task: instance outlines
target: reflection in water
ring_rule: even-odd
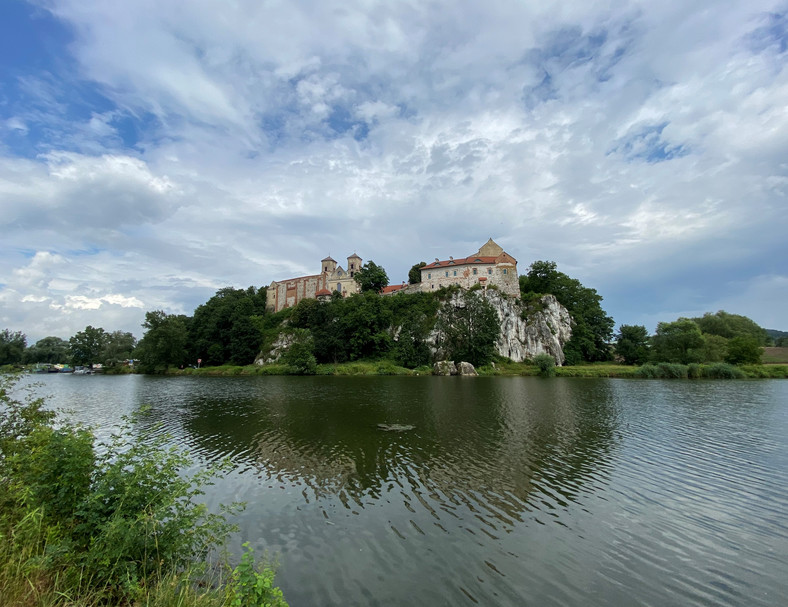
[[[44,378],[57,404],[73,408],[102,432],[146,402],[153,414],[144,424],[157,424],[206,463],[229,456],[236,470],[205,495],[210,506],[243,499],[249,506],[240,519],[242,537],[280,554],[282,565],[277,578],[293,607],[308,605],[776,605],[788,594],[784,573],[788,542],[788,382],[690,382],[517,378],[148,378]],[[411,425],[411,431],[385,432],[378,424]]]
[[[310,387],[292,391],[292,378],[279,378],[252,396],[247,393],[236,399],[198,398],[181,412],[183,428],[204,451],[241,458],[278,483],[303,485],[306,502],[336,495],[346,508],[356,510],[386,494],[398,493],[407,509],[423,507],[437,520],[461,506],[471,510],[488,531],[503,529],[521,520],[524,512],[541,511],[545,517],[558,518],[560,509],[576,499],[585,481],[602,482],[595,470],[613,448],[615,417],[602,383],[593,393],[573,394],[571,384],[556,382],[531,382],[525,391],[522,380],[442,379],[415,381],[410,378],[350,378],[328,384],[322,378],[306,379]],[[410,432],[384,432],[378,425],[388,423],[413,425]]]

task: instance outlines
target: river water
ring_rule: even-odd
[[[529,605],[770,606],[786,604],[788,593],[788,381],[682,381],[591,379],[386,377],[273,377],[239,378],[36,376],[51,405],[72,409],[74,417],[92,424],[100,435],[144,404],[152,405],[153,419],[204,463],[230,457],[235,469],[205,496],[211,508],[237,500],[248,502],[238,520],[242,539],[279,557],[278,581],[292,607],[327,605]]]

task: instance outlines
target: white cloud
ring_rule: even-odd
[[[26,100],[0,116],[7,132],[29,139],[37,154],[15,154],[6,142],[0,170],[0,277],[5,322],[33,333],[61,321],[62,335],[91,323],[138,332],[144,310],[160,308],[187,313],[219,287],[257,285],[314,270],[328,252],[336,258],[355,252],[384,265],[395,283],[419,260],[471,253],[491,235],[519,259],[522,273],[533,259],[555,259],[563,270],[600,289],[620,322],[674,310],[747,301],[725,297],[761,275],[783,276],[774,260],[785,259],[784,216],[788,178],[788,73],[781,44],[762,31],[770,12],[785,10],[778,1],[732,2],[722,12],[714,3],[589,2],[300,2],[267,4],[249,0],[226,3],[196,0],[184,12],[182,3],[166,1],[41,0],[75,35],[65,52],[76,60],[66,70],[26,74],[18,83]],[[750,308],[776,323],[780,303],[763,290],[764,304]],[[710,294],[683,291],[682,276],[692,273]],[[723,288],[716,274],[718,267],[732,268]],[[667,286],[649,291],[642,273]],[[53,324],[33,319],[46,308]],[[632,291],[640,289],[655,301],[640,301]]]

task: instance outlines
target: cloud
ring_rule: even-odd
[[[470,254],[492,236],[519,260],[522,273],[534,259],[554,259],[562,270],[599,290],[619,323],[728,303],[776,324],[781,306],[755,277],[784,277],[784,210],[786,202],[788,133],[785,4],[768,0],[729,3],[723,12],[711,3],[613,1],[589,2],[362,2],[220,3],[196,0],[187,9],[173,1],[40,0],[36,3],[67,30],[71,39],[3,85],[0,109],[0,230],[0,295],[4,323],[31,333],[54,330],[66,337],[87,324],[138,331],[145,309],[190,313],[221,286],[267,285],[272,280],[313,272],[326,253],[339,258],[354,252],[382,264],[397,283],[416,261]],[[763,304],[735,293],[767,298]]]

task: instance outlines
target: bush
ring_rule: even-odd
[[[534,365],[539,369],[539,375],[543,377],[551,377],[555,375],[555,360],[550,354],[540,354],[535,356],[533,360]]]
[[[223,543],[231,529],[224,516],[236,507],[223,508],[222,514],[212,514],[196,500],[221,471],[212,467],[189,478],[180,472],[193,464],[185,454],[169,444],[170,438],[153,428],[141,429],[128,419],[117,433],[96,448],[91,431],[64,423],[55,424],[54,414],[44,409],[44,402],[31,396],[20,400],[11,395],[15,380],[3,377],[0,381],[0,536],[4,536],[0,560],[0,589],[30,587],[23,596],[41,593],[38,584],[57,586],[49,591],[61,598],[73,593],[97,603],[128,604],[141,599],[166,580],[202,573],[207,555]],[[30,572],[37,572],[34,584]],[[16,603],[30,602],[19,598]]]
[[[639,368],[635,373],[635,377],[644,378],[653,378],[680,379],[688,377],[688,366],[676,363],[657,363],[659,364],[648,363]]]
[[[691,379],[695,379],[703,377],[703,371],[701,365],[697,363],[690,363],[687,367],[687,377]]]
[[[716,363],[705,367],[704,368],[704,376],[708,378],[723,379],[742,379],[746,377],[744,371],[728,363]]]

